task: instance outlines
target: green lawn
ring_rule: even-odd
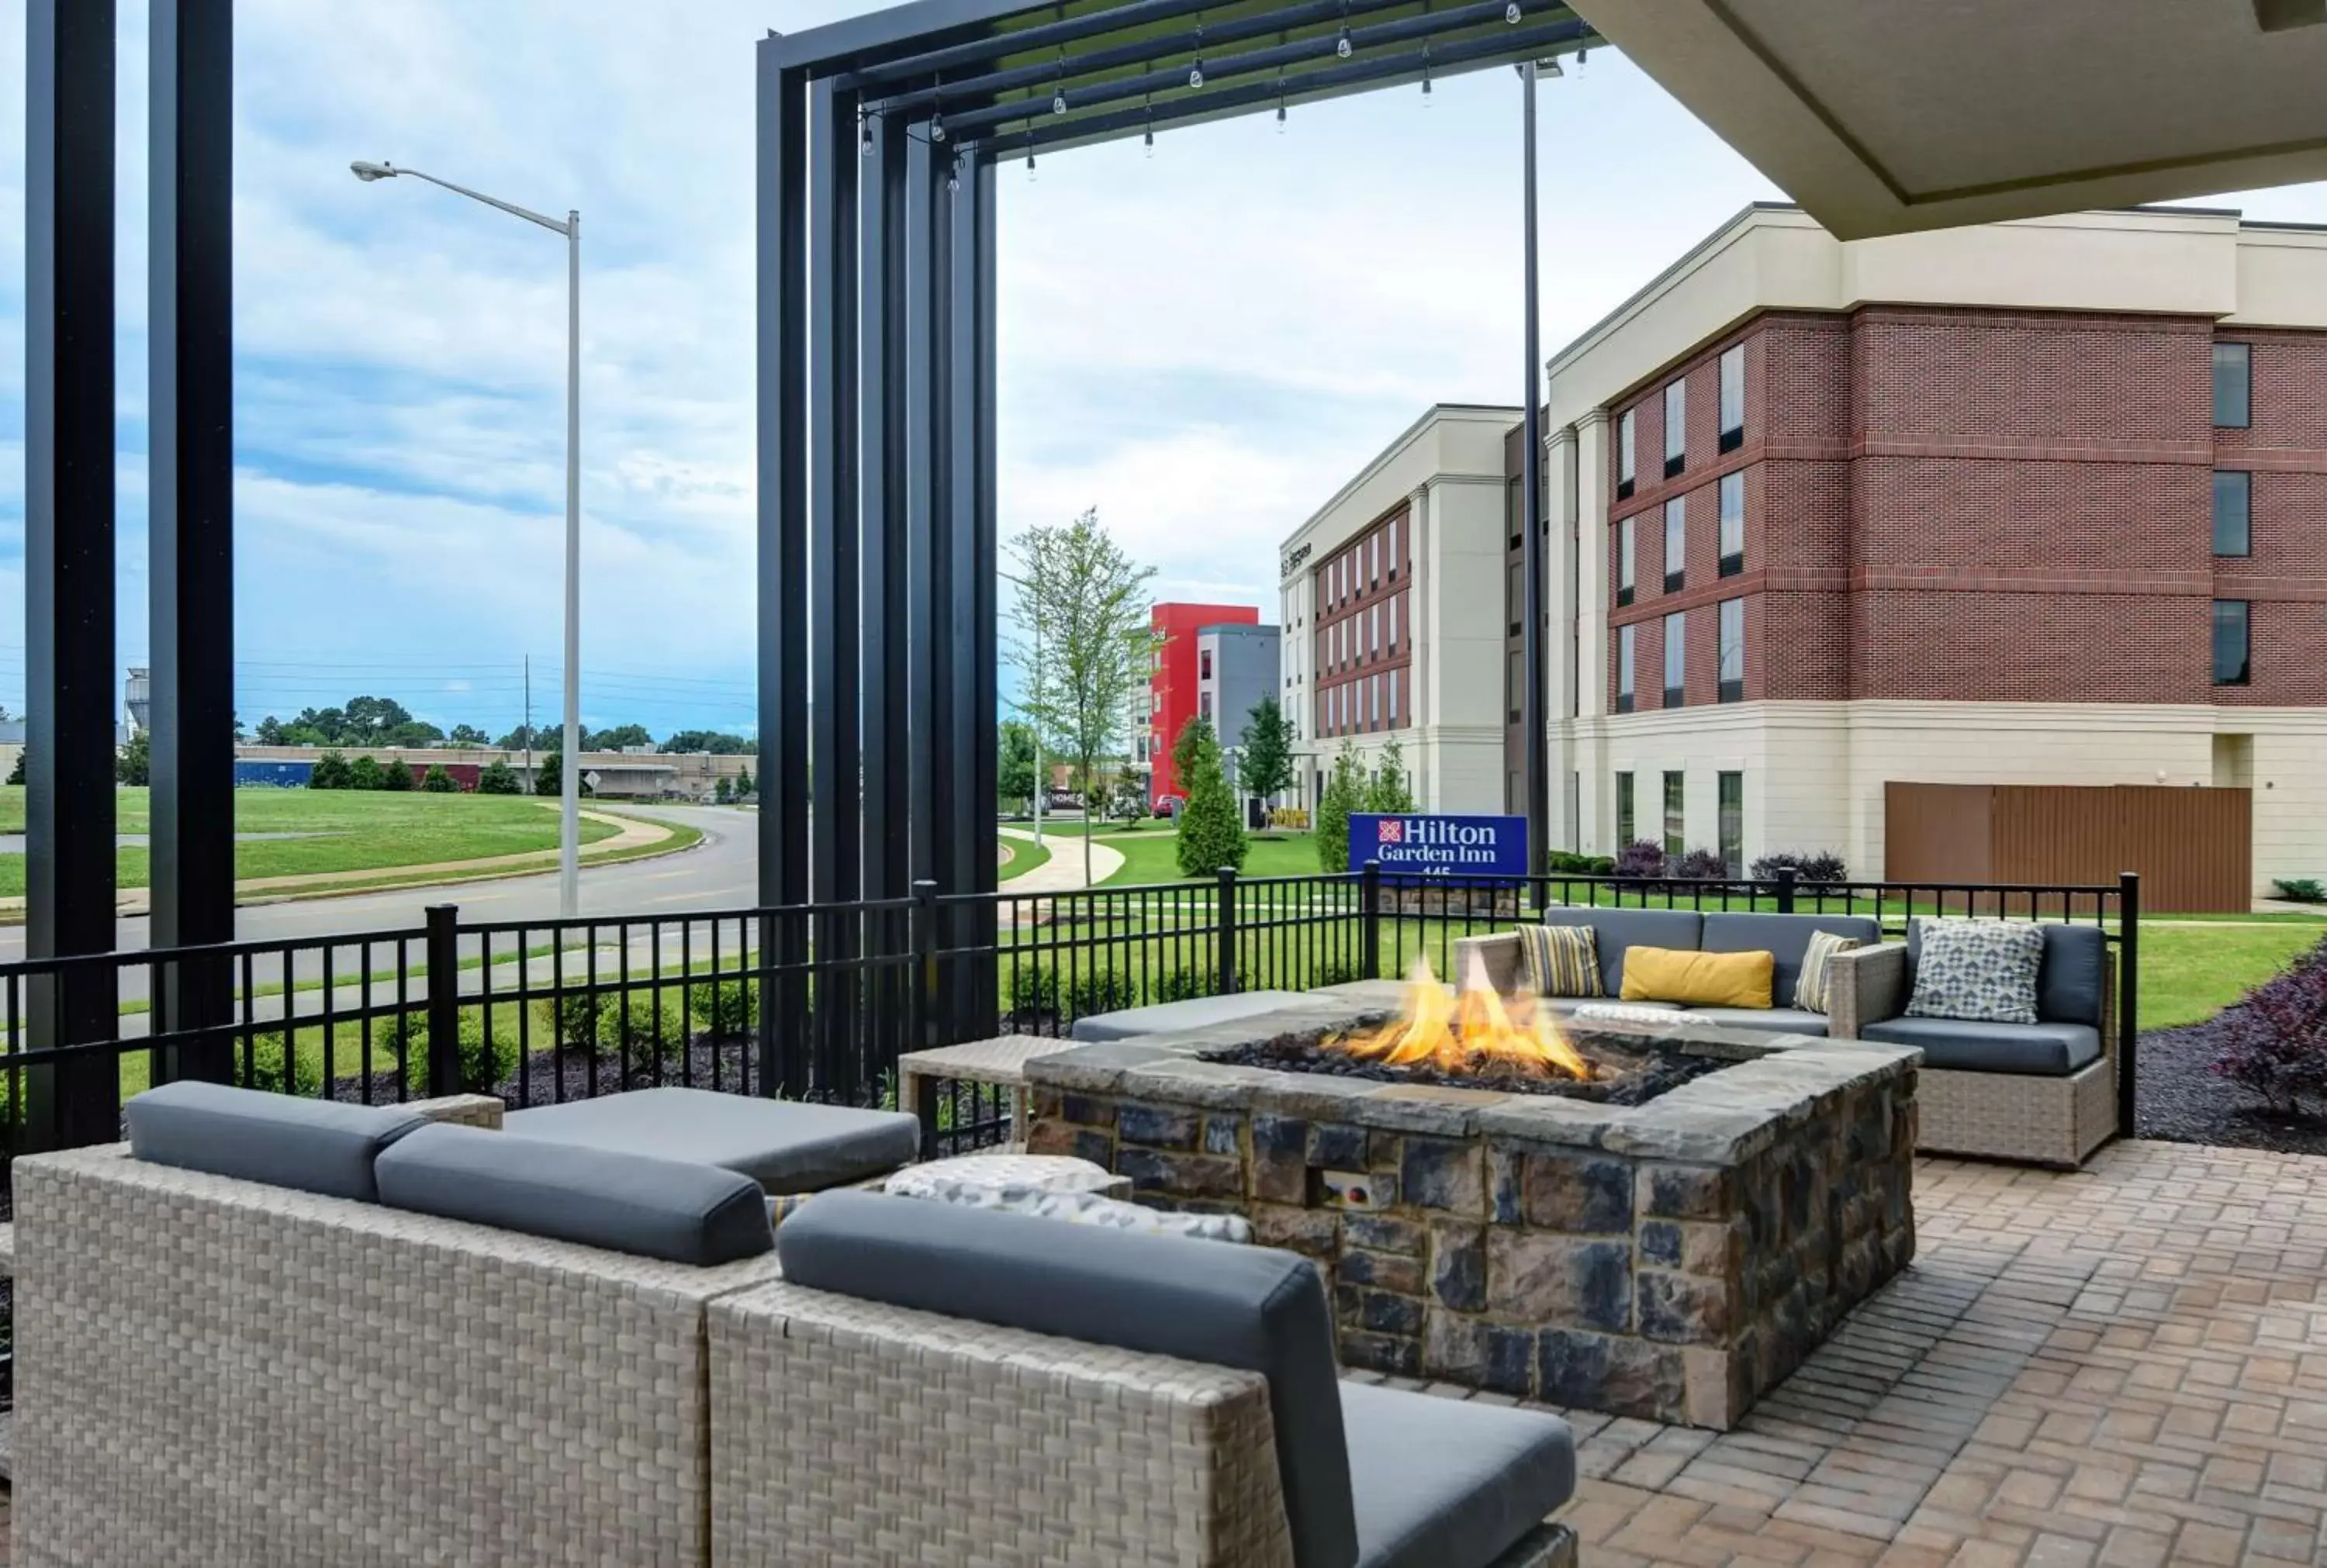
[[[2305,925],[2275,924],[2248,927],[2212,925],[2144,925],[2140,933],[2140,1020],[2143,1029],[2170,1027],[2203,1021],[2235,1001],[2320,940],[2323,932],[2318,921]]]
[[[1102,826],[1091,837],[1092,844],[1111,848],[1125,855],[1124,865],[1100,885],[1132,886],[1163,883],[1183,880],[1177,858],[1177,834],[1167,825],[1158,822],[1127,830],[1114,825]],[[1243,876],[1267,877],[1317,874],[1319,869],[1312,835],[1271,831],[1249,835]],[[1071,829],[1048,829],[1053,854],[1079,863],[1081,853],[1079,826]]]
[[[1005,882],[1021,876],[1048,863],[1051,857],[1051,851],[1047,843],[1041,845],[1014,837],[1004,841],[1012,857],[999,867],[998,882]]]

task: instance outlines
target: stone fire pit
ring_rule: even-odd
[[[1847,1312],[1914,1256],[1911,1188],[1917,1052],[1910,1049],[1692,1027],[1662,1033],[1614,1023],[1575,1027],[1580,1045],[1603,1036],[1715,1058],[1726,1065],[1636,1106],[1553,1096],[1411,1085],[1210,1061],[1204,1056],[1285,1034],[1369,1025],[1396,1013],[1398,987],[1375,981],[1318,991],[1277,1013],[1207,1030],[1079,1047],[1029,1061],[1032,1152],[1078,1155],[1132,1179],[1139,1198],[1165,1207],[1245,1213],[1261,1241],[1313,1257],[1332,1285],[1344,1364],[1643,1418],[1725,1429],[1804,1359]]]

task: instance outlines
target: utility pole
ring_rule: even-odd
[[[524,657],[524,716],[522,729],[525,749],[528,788],[533,789],[537,786],[534,775],[532,713],[530,698],[530,664],[529,654]]]

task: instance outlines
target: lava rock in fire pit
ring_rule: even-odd
[[[1449,1069],[1434,1062],[1403,1066],[1350,1054],[1337,1033],[1305,1031],[1203,1053],[1202,1059],[1227,1064],[1359,1078],[1388,1084],[1419,1085],[1562,1097],[1615,1106],[1638,1106],[1727,1065],[1725,1060],[1654,1044],[1639,1050],[1619,1050],[1586,1045],[1579,1048],[1595,1072],[1591,1080],[1530,1071],[1483,1053]]]

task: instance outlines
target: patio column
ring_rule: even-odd
[[[151,825],[152,946],[157,948],[225,944],[235,937],[231,292],[232,0],[154,0],[151,15],[150,128],[150,629],[152,694]],[[231,1017],[230,969],[223,959],[173,966],[162,975],[156,1024],[171,1032],[226,1024]],[[195,1077],[225,1081],[231,1067],[229,1041],[223,1038],[154,1053],[154,1079]]]
[[[1575,727],[1576,604],[1577,433],[1572,425],[1547,434],[1546,460],[1550,530],[1544,562],[1549,577],[1544,587],[1544,602],[1548,608],[1547,662],[1547,734],[1542,742],[1548,750],[1552,808],[1551,830],[1557,844],[1573,853],[1580,848],[1580,810],[1577,798]]]
[[[108,951],[115,944],[115,6],[112,0],[27,0],[25,579],[27,658],[27,957],[37,959]],[[118,1129],[118,1073],[114,1057],[95,1053],[26,1070],[26,1141],[34,1149],[112,1141]],[[118,1029],[117,991],[110,973],[39,976],[29,986],[26,1041],[34,1050],[112,1038]]]

